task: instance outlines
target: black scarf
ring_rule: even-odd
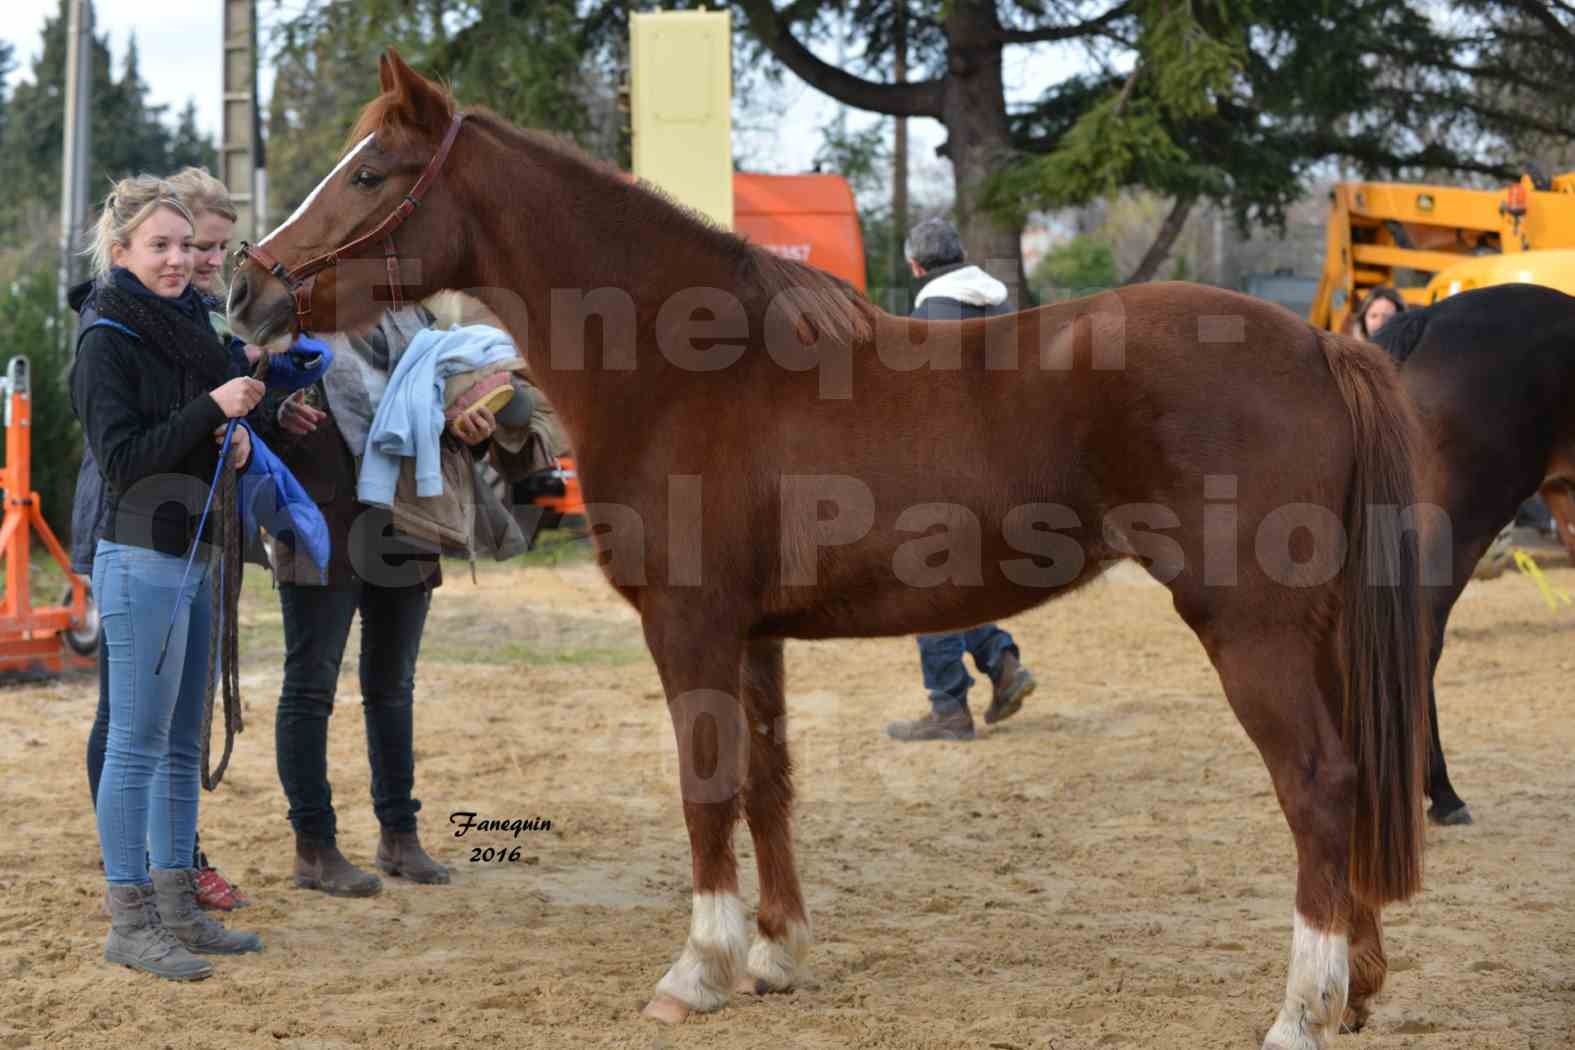
[[[126,325],[141,336],[145,346],[165,357],[182,375],[181,403],[224,384],[231,378],[229,356],[212,327],[207,310],[195,288],[190,286],[178,298],[163,297],[151,292],[128,270],[116,268],[100,286],[94,299],[101,317]]]

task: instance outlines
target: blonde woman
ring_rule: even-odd
[[[189,167],[165,180],[190,214],[194,226],[192,283],[212,323],[238,364],[249,364],[256,356],[256,348],[248,348],[230,338],[223,311],[224,294],[223,267],[238,212],[225,186],[203,168]],[[105,491],[90,447],[84,455],[74,502],[72,537],[73,571],[91,577],[94,550],[104,518]],[[251,902],[219,872],[203,852],[199,835],[194,843],[192,866],[196,872],[197,902],[202,908],[225,911],[247,906]],[[87,769],[90,793],[96,807],[106,749],[110,720],[107,662],[101,648],[99,660],[100,693],[98,707],[87,745]],[[72,290],[71,304],[80,314],[84,328],[98,318],[96,295],[97,281],[88,281]]]
[[[170,182],[141,175],[118,182],[100,214],[94,251],[96,323],[84,327],[71,377],[72,403],[106,487],[106,513],[93,560],[93,589],[100,609],[108,683],[109,733],[96,810],[112,920],[105,959],[171,979],[192,980],[211,975],[211,965],[198,954],[234,954],[262,949],[256,935],[229,931],[196,908],[193,855],[198,803],[199,732],[206,689],[211,615],[205,556],[188,568],[184,555],[196,539],[197,520],[219,463],[219,443],[227,421],[250,414],[264,394],[262,383],[242,376],[216,335],[193,282],[197,222]],[[227,466],[243,469],[251,453],[247,428],[237,427]],[[166,624],[172,623],[168,662],[155,674]]]

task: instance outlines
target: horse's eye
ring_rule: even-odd
[[[351,184],[359,188],[369,189],[374,188],[381,184],[385,177],[381,174],[365,168],[361,168],[355,172],[351,179]]]

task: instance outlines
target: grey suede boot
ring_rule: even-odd
[[[212,975],[212,965],[190,953],[167,927],[161,926],[154,900],[154,890],[151,884],[136,885],[113,885],[109,887],[108,902],[112,923],[104,954],[106,960],[172,980],[198,980]]]
[[[196,901],[195,868],[166,870],[155,869],[151,872],[160,918],[164,926],[192,953],[230,955],[263,950],[263,945],[259,937],[252,933],[226,930],[222,924],[202,911]]]

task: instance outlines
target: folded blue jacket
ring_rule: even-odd
[[[275,453],[249,428],[252,452],[249,462],[239,479],[239,498],[245,535],[250,537],[261,527],[277,540],[296,550],[304,550],[322,573],[326,573],[331,545],[327,523],[317,505]]]

